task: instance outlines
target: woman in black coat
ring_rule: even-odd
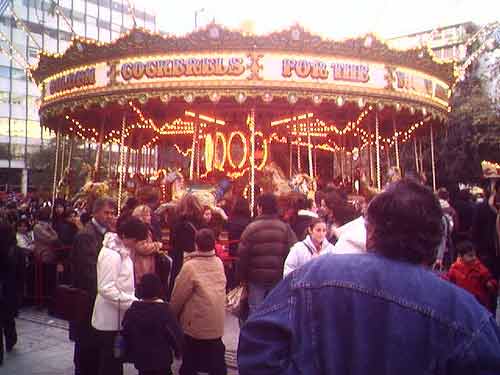
[[[249,206],[247,200],[241,197],[236,199],[229,215],[229,218],[226,224],[226,229],[228,233],[229,247],[229,252],[231,256],[237,256],[238,243],[244,230],[251,221],[251,216]]]
[[[0,319],[0,364],[3,364],[3,355],[4,351],[3,342],[3,338],[5,335],[5,347],[9,353],[17,342],[17,335],[15,323],[15,317],[17,314],[18,305],[17,284],[17,274],[18,262],[15,233],[13,228],[9,223],[1,222],[0,225]]]
[[[171,250],[169,254],[171,257],[173,262],[172,266],[171,285],[173,287],[176,278],[182,266],[184,256],[184,252],[191,252],[195,251],[195,239],[196,231],[200,228],[202,221],[202,207],[198,199],[193,195],[187,192],[179,202],[176,208],[175,218],[170,234]]]

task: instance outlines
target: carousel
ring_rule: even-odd
[[[252,35],[211,24],[205,28],[184,36],[164,35],[136,28],[109,44],[76,37],[64,54],[40,54],[38,65],[30,70],[42,93],[40,109],[41,125],[54,131],[57,136],[56,166],[54,176],[54,198],[71,168],[71,150],[63,149],[69,140],[78,139],[95,144],[97,151],[89,182],[93,184],[107,182],[121,203],[127,190],[140,182],[155,183],[164,190],[167,185],[173,185],[172,194],[163,199],[177,199],[187,188],[195,190],[208,186],[214,197],[220,197],[231,184],[240,184],[252,207],[258,191],[272,191],[281,194],[291,191],[314,192],[316,178],[336,178],[351,184],[361,173],[375,190],[383,188],[385,172],[401,170],[401,149],[410,149],[415,160],[414,171],[424,172],[422,145],[429,145],[432,185],[436,188],[434,139],[442,130],[450,110],[449,100],[456,75],[454,64],[439,62],[427,48],[404,51],[395,50],[373,35],[339,41],[328,40],[308,32],[298,25],[266,35]],[[108,168],[101,167],[104,152],[109,152]]]

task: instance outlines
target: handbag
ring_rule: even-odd
[[[225,305],[226,311],[233,314],[243,320],[245,320],[248,316],[248,290],[246,285],[241,285],[229,291],[226,296],[226,301]]]
[[[93,300],[89,294],[85,290],[68,285],[61,284],[56,287],[54,303],[54,315],[59,318],[64,320],[76,322],[88,322],[92,314],[93,304]]]

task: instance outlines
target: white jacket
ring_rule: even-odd
[[[323,241],[321,250],[317,252],[309,234],[305,239],[294,244],[291,249],[285,261],[283,273],[283,277],[285,277],[291,272],[300,267],[312,259],[312,258],[330,253],[333,253],[333,245],[326,239]]]
[[[106,233],[104,238],[103,245],[98,257],[97,266],[97,295],[94,307],[92,319],[92,326],[98,330],[107,331],[116,331],[121,329],[121,324],[125,312],[130,306],[137,299],[134,295],[134,275],[133,264],[127,249],[116,233]]]
[[[366,252],[366,231],[364,218],[362,216],[352,221],[347,223],[341,227],[336,229],[338,234],[339,234],[339,238],[334,247],[334,254],[343,254],[362,253]]]

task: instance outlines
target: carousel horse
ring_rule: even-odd
[[[270,176],[273,190],[272,192],[278,195],[289,194],[292,190],[289,185],[289,182],[285,175],[279,166],[273,161],[272,161],[266,165],[263,170],[264,174]]]
[[[310,199],[314,199],[314,196],[317,189],[316,183],[315,179],[304,173],[300,173],[293,176],[290,182],[291,187],[293,192],[298,192],[305,195]]]

